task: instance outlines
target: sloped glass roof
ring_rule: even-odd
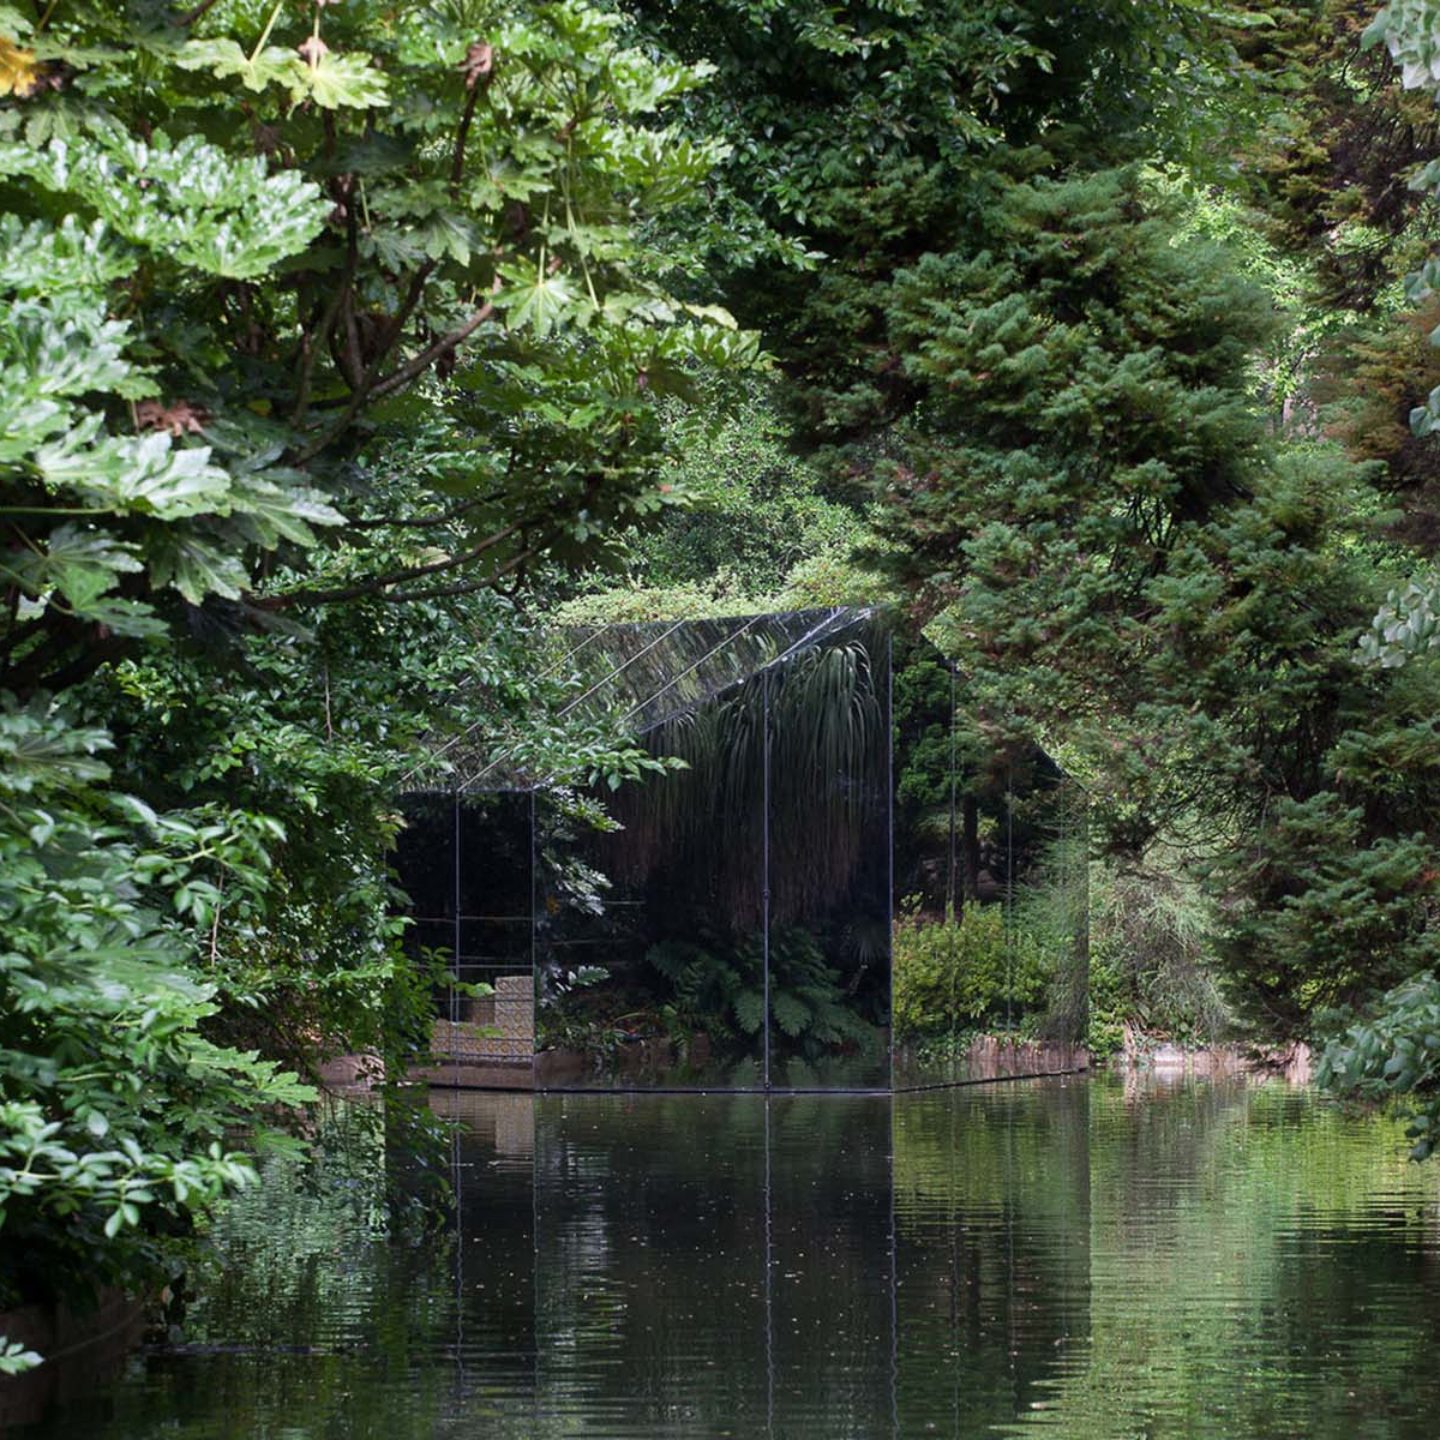
[[[611,712],[623,710],[626,727],[641,734],[691,711],[716,696],[871,617],[874,611],[834,606],[830,609],[783,612],[735,618],[615,625],[572,631],[582,649],[584,667],[602,673],[574,704],[584,703]]]
[[[568,724],[594,719],[640,735],[692,711],[759,674],[877,618],[875,607],[833,607],[732,617],[568,627],[556,632],[554,640],[559,653],[542,675],[573,694],[561,704],[555,719]],[[524,740],[519,734],[485,734],[478,728],[436,747],[433,757],[450,771],[443,789],[467,791],[527,790],[544,787],[548,777],[527,772]]]

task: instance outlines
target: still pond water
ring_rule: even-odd
[[[438,1236],[388,1240],[374,1175],[384,1144],[341,1115],[333,1125],[352,1140],[316,1172],[276,1163],[269,1188],[235,1208],[220,1236],[226,1269],[190,1307],[182,1346],[137,1354],[112,1388],[56,1415],[37,1435],[68,1440],[541,1440],[545,1437],[977,1437],[1305,1437],[1434,1437],[1440,1420],[1440,1169],[1407,1165],[1397,1127],[1281,1086],[1098,1080],[1008,1084],[893,1098],[437,1095],[433,1103],[465,1126],[449,1157],[460,1186],[459,1216]]]

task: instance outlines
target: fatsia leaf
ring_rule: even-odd
[[[41,577],[56,586],[74,609],[84,611],[118,583],[121,574],[139,572],[142,567],[134,552],[136,548],[102,531],[82,529],[74,524],[64,524],[50,534],[38,567]]]
[[[316,541],[311,525],[331,526],[342,524],[345,518],[330,505],[322,492],[300,485],[287,488],[262,475],[234,476],[231,492],[233,512],[255,518],[261,528],[254,538],[269,549],[282,537],[305,547]],[[296,472],[271,472],[278,474],[299,477]]]
[[[42,149],[0,142],[0,176],[23,178],[55,193],[82,198],[120,235],[170,261],[231,279],[254,279],[305,248],[323,226],[330,207],[315,184],[292,170],[270,171],[264,157],[234,157],[193,134],[175,142],[158,130],[148,142],[132,135],[111,131],[69,142],[55,140]]]
[[[559,326],[569,313],[573,313],[577,305],[577,293],[570,281],[562,272],[543,274],[537,270],[507,267],[502,272],[509,282],[496,298],[496,306],[505,312],[512,328],[530,328],[537,336],[544,337]]]
[[[367,258],[375,257],[383,266],[397,271],[404,270],[420,263],[427,257],[419,236],[391,225],[378,224],[360,239],[360,253]]]
[[[35,447],[69,427],[71,410],[47,398],[30,399],[15,382],[14,372],[0,367],[0,462],[13,462],[29,455]]]
[[[70,431],[61,441],[37,450],[34,463],[48,486],[68,488],[121,513],[147,514],[168,521],[205,513],[226,513],[231,476],[210,463],[210,447],[176,448],[168,434],[157,432],[138,437],[95,437],[98,416]]]
[[[43,61],[60,61],[72,70],[81,70],[124,59],[127,52],[117,47],[76,45],[63,40],[46,37],[38,40],[35,45],[36,57]]]
[[[416,235],[426,255],[433,259],[453,258],[460,266],[468,266],[473,248],[479,246],[481,238],[476,227],[464,217],[449,211],[434,212],[419,228]]]
[[[103,222],[84,227],[72,216],[66,216],[57,227],[37,220],[27,225],[14,215],[0,216],[0,290],[25,297],[36,296],[55,297],[65,292],[92,292],[134,271],[135,261],[107,242]]]
[[[729,310],[722,306],[714,304],[686,304],[683,308],[688,313],[700,319],[711,321],[731,330],[738,329],[737,321]]]
[[[172,586],[191,604],[200,605],[210,593],[229,599],[238,599],[249,578],[239,557],[201,538],[181,532],[168,532],[151,547],[149,558],[152,575],[157,586]]]
[[[271,83],[285,83],[293,88],[299,81],[300,72],[305,68],[303,61],[291,50],[276,46],[266,46],[253,56],[247,54],[233,38],[190,39],[181,48],[175,62],[185,70],[207,70],[218,78],[239,77],[246,89],[257,92],[262,91]]]
[[[318,55],[313,63],[299,63],[289,80],[292,96],[298,101],[310,98],[323,109],[383,107],[389,103],[387,76],[370,64],[371,57],[362,51],[339,54],[326,52]]]
[[[8,404],[28,396],[73,396],[114,389],[132,375],[133,368],[121,353],[130,332],[125,322],[106,320],[103,303],[89,300],[64,306],[26,299],[12,306],[0,330],[0,369],[5,375],[5,391]]]
[[[101,624],[117,635],[138,639],[155,639],[166,635],[170,629],[165,622],[156,617],[151,606],[143,601],[106,596],[82,607],[76,606],[77,613],[84,619]]]
[[[113,749],[111,737],[103,730],[61,724],[47,712],[47,702],[38,699],[21,709],[8,702],[0,710],[0,793],[25,794],[82,786],[109,777],[110,767],[95,757],[98,752]]]

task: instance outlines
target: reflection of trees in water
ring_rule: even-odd
[[[971,904],[1003,902],[1012,886],[1023,884],[1053,834],[1055,812],[1054,792],[1065,782],[1061,768],[1027,735],[1013,733],[969,706],[964,679],[923,639],[897,637],[893,655],[896,894],[911,910],[934,922]]]
[[[897,640],[894,652],[895,888],[898,921],[893,944],[896,1038],[904,1047],[898,1063],[908,1084],[942,1081],[972,1074],[968,1051],[977,1033],[1010,1032],[1065,1045],[1081,1040],[1088,1022],[1088,859],[1084,794],[1031,738],[1011,732],[969,706],[964,679],[924,640]]]
[[[895,1205],[901,1284],[900,1407],[908,1432],[972,1437],[1010,1421],[1055,1373],[1066,1346],[1088,1328],[1089,1222],[1088,1092],[1084,1083],[1012,1086],[896,1098],[894,1111]]]
[[[1296,1437],[1330,1440],[1427,1434],[1434,1403],[1433,1349],[1440,1338],[1440,1295],[1422,1273],[1436,1263],[1420,1255],[1436,1200],[1436,1176],[1406,1163],[1396,1127],[1377,1117],[1351,1117],[1284,1086],[1180,1082],[1129,1091],[1109,1082],[1095,1087],[1091,1118],[1091,1265],[1089,1338],[1045,1396],[1048,1413],[1025,1417],[1037,1424],[1058,1423],[1077,1440],[1108,1440],[1118,1434]]]
[[[1425,1279],[1421,1244],[1433,1257],[1436,1177],[1406,1164],[1396,1127],[1381,1119],[1351,1117],[1282,1086],[1180,1082],[1166,1086],[1100,1078],[1079,1084],[896,1100],[896,1212],[902,1268],[901,1410],[910,1428],[940,1434],[1027,1433],[1036,1427],[1077,1440],[1114,1440],[1115,1436],[1284,1437],[1420,1436],[1436,1388],[1428,1356],[1440,1335],[1440,1296]],[[941,1350],[960,1357],[935,1374]]]
[[[404,1438],[484,1433],[505,1440],[599,1432],[654,1436],[775,1435],[884,1436],[1048,1433],[1089,1440],[1135,1435],[1268,1440],[1429,1437],[1438,1389],[1433,1360],[1440,1329],[1438,1173],[1407,1164],[1398,1125],[1348,1114],[1283,1087],[1178,1083],[1135,1088],[1104,1078],[901,1097],[444,1097],[469,1128],[449,1157],[460,1204],[447,1230],[418,1241],[380,1226],[386,1180],[406,1164],[378,1127],[326,1132],[318,1162],[273,1161],[266,1192],[241,1198],[218,1228],[220,1267],[192,1312],[191,1341],[226,1353],[149,1363],[91,1417],[66,1416],[52,1434],[130,1440],[163,1423],[176,1436],[366,1433]]]
[[[583,1396],[592,1413],[624,1413],[636,1434],[765,1433],[768,1404],[795,1417],[816,1416],[817,1434],[882,1435],[889,1412],[889,1101],[647,1096],[637,1100],[589,1097],[578,1107],[556,1098],[539,1100],[541,1153],[550,1155],[547,1180],[537,1192],[541,1355],[547,1407],[565,1408]],[[566,1232],[591,1225],[598,1214],[608,1230],[610,1250],[602,1271],[574,1265],[576,1247]],[[576,1334],[590,1337],[590,1350],[567,1343]],[[768,1273],[764,1237],[771,1237]]]

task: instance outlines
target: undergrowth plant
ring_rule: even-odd
[[[1008,922],[1003,904],[973,905],[939,923],[917,915],[898,917],[895,927],[893,953],[893,1025],[897,1041],[937,1035],[955,1029],[1003,1025],[1041,1008],[1046,997],[1056,958],[1032,931]]]
[[[777,928],[770,937],[770,1017],[780,1045],[808,1062],[847,1048],[869,1054],[879,1047],[881,1032],[857,1013],[841,982],[840,973],[828,964],[817,936],[799,925]],[[703,1032],[724,1046],[751,1045],[765,1024],[764,956],[758,939],[751,937],[734,945],[715,941],[708,947],[690,941],[668,940],[651,947],[645,958],[673,987],[675,1021]]]

